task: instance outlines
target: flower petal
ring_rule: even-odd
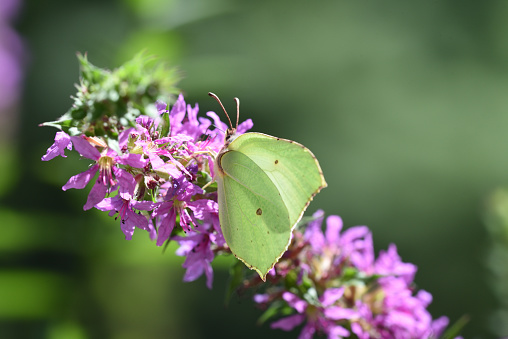
[[[327,226],[326,231],[326,240],[329,245],[338,244],[339,239],[339,235],[343,225],[342,219],[338,216],[334,215],[332,215],[327,218],[326,222]]]
[[[272,323],[270,326],[273,329],[280,329],[285,331],[289,331],[293,329],[304,321],[305,317],[305,315],[300,314],[296,314],[281,319]]]
[[[188,267],[184,276],[183,279],[184,282],[188,282],[193,281],[197,279],[202,275],[205,268],[204,266],[204,262],[200,261],[199,261],[197,262],[196,262],[192,265]]]
[[[337,306],[333,306],[335,307],[330,307],[324,310],[324,315],[328,318],[335,320],[347,319],[351,319],[357,317],[358,313],[352,309],[348,309]]]
[[[336,339],[347,338],[350,336],[350,332],[342,326],[337,325],[332,327],[328,330],[328,339]]]
[[[108,187],[101,182],[100,181],[96,181],[90,192],[88,196],[87,201],[83,208],[84,210],[88,210],[95,206],[98,203],[103,200],[106,195],[108,188]]]
[[[326,307],[332,305],[338,300],[341,298],[344,293],[344,288],[329,288],[325,290],[323,294],[320,298],[322,305]]]
[[[68,181],[62,188],[65,191],[70,188],[81,189],[85,187],[89,182],[93,176],[95,176],[99,166],[96,164],[90,168],[86,171],[78,174],[70,178]]]
[[[121,157],[117,158],[117,162],[121,164],[126,165],[137,168],[143,168],[150,162],[146,159],[144,159],[143,154],[139,154],[129,153]]]
[[[163,217],[161,218],[160,225],[158,229],[158,233],[156,245],[161,247],[164,243],[169,237],[175,225],[176,219],[176,215],[174,209],[170,209],[167,214]]]
[[[72,145],[71,140],[69,135],[62,131],[58,131],[55,136],[53,145],[48,148],[46,154],[40,159],[43,161],[48,161],[54,158],[59,155],[63,157],[68,157],[64,153],[65,149],[72,150]]]
[[[253,127],[253,123],[251,119],[247,119],[238,125],[237,132],[238,134],[242,134],[249,130]]]
[[[306,229],[304,234],[304,238],[309,242],[314,250],[318,252],[321,252],[325,243],[325,239],[321,228],[324,216],[324,212],[322,210],[318,210],[313,214],[313,218],[317,218],[309,223]]]
[[[81,155],[86,158],[97,161],[100,157],[100,152],[87,141],[84,137],[80,136],[72,136],[71,139],[75,149]]]
[[[299,333],[298,339],[312,339],[316,330],[316,329],[315,325],[311,323],[307,323],[303,328],[300,334]]]
[[[439,338],[445,329],[448,325],[449,321],[448,317],[444,316],[441,317],[433,321],[431,325],[431,337],[435,338]]]
[[[283,299],[292,307],[299,313],[303,313],[307,307],[307,303],[294,294],[290,292],[284,292],[282,296]]]
[[[123,169],[119,168],[115,166],[112,168],[118,183],[119,188],[119,192],[124,198],[128,198],[125,196],[132,197],[135,188],[136,182],[132,174]]]
[[[270,298],[269,294],[255,294],[253,298],[254,302],[259,303],[264,303],[268,302],[269,298]]]

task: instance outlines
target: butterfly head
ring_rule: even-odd
[[[236,102],[237,106],[237,116],[236,125],[234,128],[233,126],[229,116],[218,96],[211,92],[208,92],[209,96],[215,98],[222,108],[228,120],[230,126],[227,130],[225,134],[224,145],[226,148],[237,136],[237,132],[239,116],[239,105],[240,103],[238,98],[234,98]]]
[[[237,137],[237,133],[236,128],[228,128],[228,129],[225,134],[224,142],[224,146],[226,147]]]

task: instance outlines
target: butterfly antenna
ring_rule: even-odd
[[[239,116],[239,112],[240,100],[236,97],[233,99],[236,101],[237,107],[237,114],[236,125],[236,129],[238,129]]]
[[[231,128],[233,128],[232,125],[232,123],[229,116],[222,103],[216,94],[209,92],[208,95],[216,99],[217,102],[219,103],[223,110],[229,122]]]

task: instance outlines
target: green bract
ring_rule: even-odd
[[[155,64],[153,58],[140,53],[120,67],[112,71],[94,66],[90,63],[85,55],[78,54],[78,59],[80,63],[80,83],[75,85],[78,91],[73,98],[74,102],[71,108],[61,117],[56,121],[43,123],[44,126],[52,126],[60,129],[71,135],[78,135],[83,133],[89,136],[105,136],[111,139],[116,139],[123,126],[133,126],[136,116],[145,115],[153,116],[158,113],[154,103],[158,100],[168,102],[172,96],[179,92],[175,85],[178,80],[177,72],[173,69],[169,69],[160,64]]]

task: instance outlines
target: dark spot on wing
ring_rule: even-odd
[[[256,212],[257,215],[262,215],[262,209],[260,208],[258,208]]]
[[[278,164],[279,161],[277,160],[275,160],[275,164]]]

